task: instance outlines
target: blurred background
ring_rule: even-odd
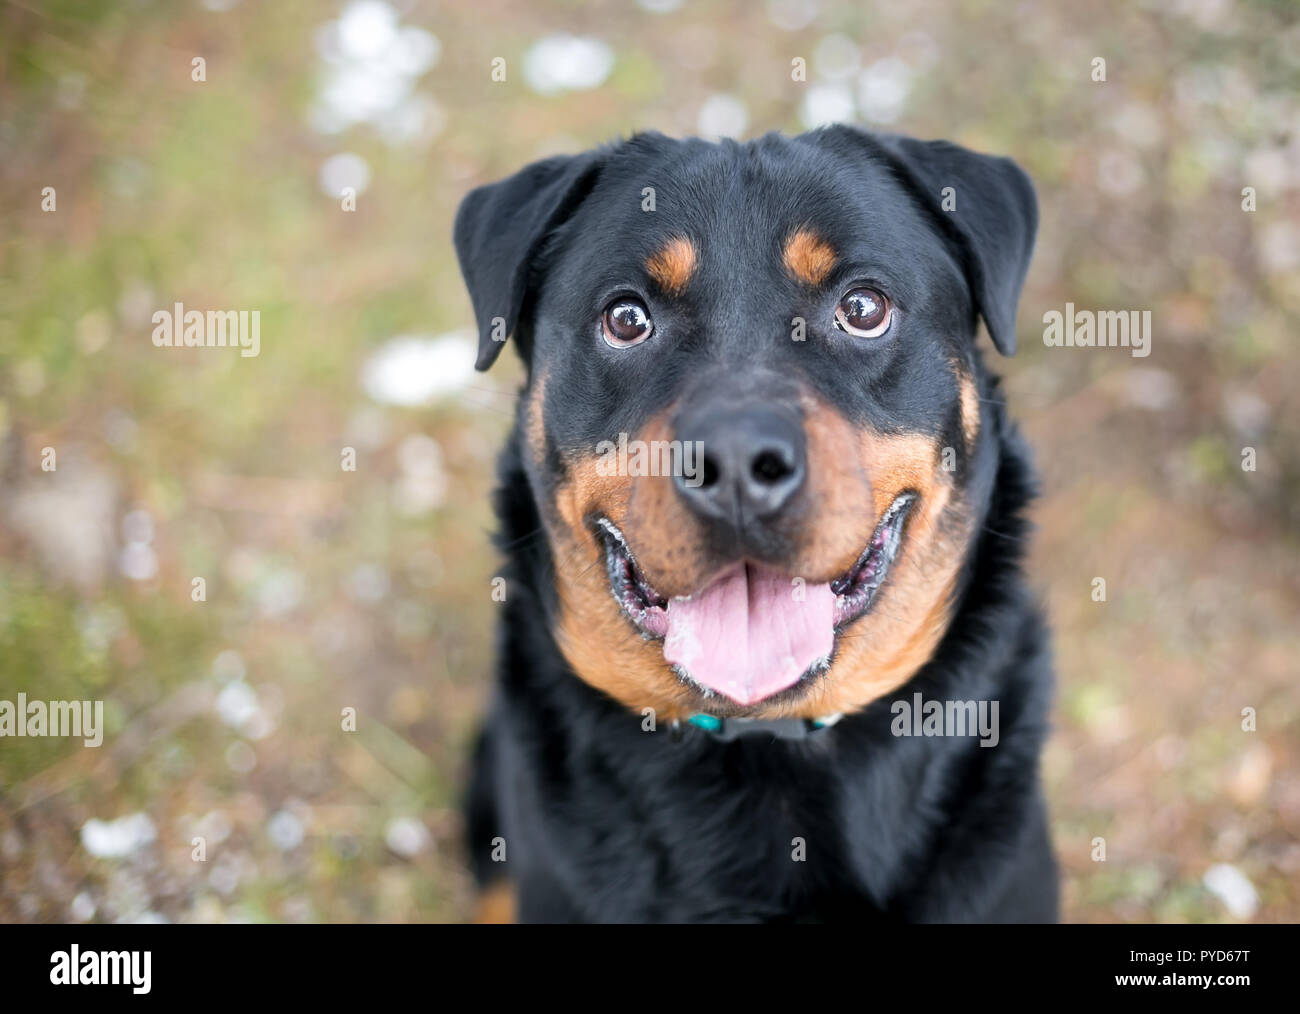
[[[1038,183],[1043,227],[1020,313],[1020,355],[996,363],[1045,477],[1031,572],[1055,625],[1059,675],[1056,728],[1044,762],[1069,919],[1079,921],[1300,920],[1300,418],[1293,393],[1300,388],[1300,28],[1292,2],[1049,3],[642,0],[637,3],[27,0],[0,6],[0,697],[105,701],[104,746],[57,738],[0,739],[0,919],[11,921],[434,921],[464,919],[472,902],[455,809],[467,748],[489,688],[494,569],[486,495],[522,371],[510,352],[490,375],[474,374],[471,317],[450,244],[451,217],[463,192],[550,153],[576,151],[641,129],[740,138],[839,120],[952,141],[1016,158]],[[1153,353],[1043,347],[1042,315],[1069,302],[1086,309],[1150,309]],[[261,310],[261,353],[154,347],[151,315],[178,302],[188,308]]]

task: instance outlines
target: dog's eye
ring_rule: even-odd
[[[888,331],[892,321],[893,312],[887,297],[876,289],[868,287],[857,287],[845,294],[835,311],[835,326],[846,333],[863,338],[876,338]]]
[[[653,331],[653,322],[646,307],[636,299],[622,298],[610,304],[605,310],[602,317],[602,329],[605,342],[611,347],[621,349],[636,345],[646,340]]]

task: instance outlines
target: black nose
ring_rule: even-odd
[[[679,474],[674,480],[687,505],[697,514],[713,522],[722,522],[740,534],[776,516],[802,487],[806,472],[806,445],[802,426],[795,415],[768,406],[734,407],[734,403],[725,407],[709,407],[683,414],[677,421],[677,436],[684,444],[691,440],[699,450],[693,475]]]

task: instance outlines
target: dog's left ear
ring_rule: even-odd
[[[521,312],[528,294],[532,269],[549,234],[570,215],[594,184],[599,167],[599,153],[591,152],[580,155],[553,157],[530,165],[503,181],[473,189],[461,202],[455,220],[453,235],[457,256],[475,313],[479,335],[476,370],[487,370],[496,359],[507,337],[515,335],[521,356],[527,361],[529,336],[521,331]]]
[[[973,296],[998,351],[1010,357],[1016,350],[1016,317],[1019,298],[1032,255],[1038,220],[1037,202],[1030,178],[1010,159],[979,154],[945,141],[921,141],[897,135],[870,135],[906,183],[910,183],[925,207],[956,241]]]

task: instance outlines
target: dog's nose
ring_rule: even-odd
[[[679,417],[676,436],[684,443],[692,440],[699,451],[693,475],[677,474],[675,482],[686,503],[697,514],[710,521],[723,522],[742,534],[755,524],[772,519],[802,487],[806,471],[806,441],[799,418],[774,408],[759,406],[738,408],[729,406],[708,408]]]

